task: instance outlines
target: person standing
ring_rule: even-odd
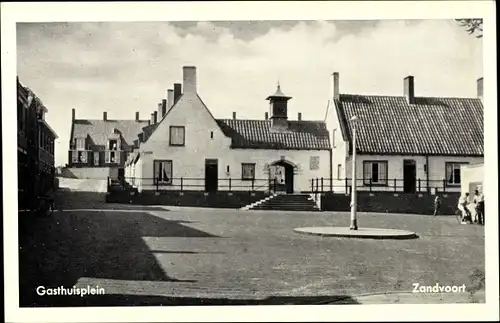
[[[439,197],[440,196],[436,196],[434,202],[434,216],[438,216],[436,215],[440,212],[439,211],[441,205],[441,201]]]
[[[474,201],[476,205],[476,219],[475,219],[478,224],[484,225],[484,195],[477,190],[475,190]]]
[[[462,224],[466,224],[468,222],[466,221],[471,221],[471,217],[470,212],[467,207],[469,203],[469,194],[467,191],[464,195],[459,198],[458,207],[458,208],[462,213]]]

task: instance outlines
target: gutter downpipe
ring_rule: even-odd
[[[428,155],[424,156],[426,157],[426,183],[427,193],[430,193],[429,178],[429,157]]]

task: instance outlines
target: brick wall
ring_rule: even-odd
[[[137,193],[132,195],[130,192],[123,191],[109,193],[106,198],[107,203],[121,203],[145,205],[166,205],[179,206],[202,207],[231,208],[240,208],[269,196],[263,192],[221,192],[206,194],[203,192],[187,191],[183,192],[177,191],[171,191],[161,192],[157,194],[154,192],[145,192]]]
[[[362,212],[403,213],[416,214],[433,214],[434,208],[434,203],[435,195],[425,194],[399,193],[381,192],[358,192],[358,204],[357,211]],[[324,193],[321,198],[321,209],[324,211],[349,211],[350,207],[351,195]],[[441,201],[441,214],[449,215],[454,214],[457,208],[459,193],[449,193],[445,194],[439,194]]]

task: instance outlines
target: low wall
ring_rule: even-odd
[[[222,192],[208,193],[197,191],[165,191],[159,192],[145,191],[138,193],[124,191],[119,192],[109,192],[106,198],[106,202],[111,203],[120,203],[146,205],[164,205],[179,206],[202,207],[229,208],[240,208],[260,200],[268,196],[266,192]]]
[[[358,192],[357,197],[357,211],[362,212],[402,213],[419,214],[433,214],[434,210],[434,200],[436,195],[432,195],[427,193],[411,193],[367,192]],[[343,194],[323,193],[321,199],[321,210],[326,211],[350,211],[350,206],[351,196]],[[459,193],[446,193],[437,195],[441,198],[441,203],[440,214],[451,215],[456,212],[459,197]]]
[[[63,176],[66,177],[82,179],[107,179],[108,177],[117,178],[118,176],[118,168],[104,167],[70,167],[72,168],[67,168],[63,171],[69,176]]]

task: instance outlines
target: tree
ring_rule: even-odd
[[[455,19],[462,25],[460,26],[464,27],[469,34],[475,34],[476,38],[482,38],[483,34],[483,19],[481,18],[477,18],[473,19]]]

